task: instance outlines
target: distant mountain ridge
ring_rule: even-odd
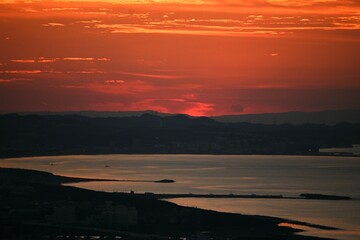
[[[253,114],[231,115],[227,115],[208,117],[219,122],[230,123],[247,122],[245,123],[275,124],[292,124],[296,125],[307,124],[318,124],[335,125],[342,122],[355,123],[360,123],[360,109],[351,109],[347,110],[328,110],[316,112],[294,112],[272,113]],[[60,115],[64,116],[69,115],[78,115],[93,118],[123,117],[141,116],[145,114],[149,114],[157,116],[174,116],[179,114],[162,113],[149,110],[147,111],[76,111],[54,112],[29,112],[17,113],[20,115],[38,115],[45,116]],[[185,116],[192,117],[187,115]]]
[[[158,116],[150,114],[144,114],[140,116],[120,117],[108,117],[98,118],[75,115],[49,115],[45,116],[37,115],[31,115],[21,116],[17,114],[0,115],[0,157],[29,156],[92,154],[194,154],[300,154],[305,155],[332,154],[330,153],[320,153],[320,148],[348,148],[355,144],[360,144],[360,124],[342,123],[331,126],[323,124],[306,124],[302,125],[286,124],[272,125],[248,123],[231,123],[221,122],[205,117],[189,117],[185,115]]]
[[[314,112],[295,112],[273,113],[256,114],[236,115],[227,115],[215,117],[211,117],[215,120],[221,122],[241,122],[267,124],[292,124],[296,125],[307,124],[318,124],[335,125],[342,122],[353,123],[360,123],[360,110],[324,110],[326,111]]]

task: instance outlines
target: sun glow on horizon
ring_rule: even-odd
[[[23,1],[2,1],[0,5],[0,44],[2,53],[0,57],[0,112],[49,110],[53,111],[72,110],[155,110],[171,113],[185,113],[196,116],[247,113],[295,111],[311,111],[327,109],[360,108],[360,99],[358,95],[360,70],[357,59],[360,54],[360,3],[356,1],[314,0],[310,1],[298,0],[282,1],[278,0],[250,1],[246,0],[152,1],[131,0],[127,1],[107,0],[27,0]]]

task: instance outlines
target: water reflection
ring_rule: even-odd
[[[60,175],[91,178],[143,180],[175,179],[176,183],[169,184],[124,182],[91,182],[70,184],[74,186],[96,190],[129,192],[132,190],[136,192],[226,194],[264,194],[273,195],[296,196],[301,193],[315,193],[350,196],[356,199],[360,199],[360,157],[325,157],[303,156],[231,156],[209,155],[93,155],[91,156],[71,156],[41,157],[2,159],[0,163],[0,167],[26,168],[47,171]],[[323,225],[336,226],[347,230],[343,232],[335,232],[351,240],[360,238],[359,230],[360,222],[360,201],[331,201],[251,199],[176,199],[171,200],[181,205],[192,206],[222,211],[275,216],[293,219]]]
[[[304,222],[321,225],[340,228],[343,230],[322,230],[300,225],[292,225],[293,228],[304,230],[301,234],[305,235],[332,238],[336,237],[337,239],[348,240],[358,240],[360,236],[360,200],[340,201],[299,200],[275,199],[211,199],[180,198],[176,199],[169,199],[168,201],[184,206],[196,207],[218,211],[238,213],[253,215],[263,215],[274,216],[289,219],[293,219]]]

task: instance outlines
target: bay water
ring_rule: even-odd
[[[91,182],[68,184],[74,186],[89,189],[112,192],[128,192],[183,193],[222,194],[257,194],[282,195],[288,197],[295,197],[302,193],[312,193],[349,196],[354,199],[346,201],[283,199],[215,199],[181,198],[167,200],[181,205],[197,207],[219,211],[256,215],[267,215],[341,228],[343,230],[329,231],[307,228],[302,234],[348,240],[360,239],[360,157],[306,156],[275,156],[251,155],[165,155],[81,155],[15,158],[0,159],[0,167],[7,167],[31,169],[46,171],[65,176],[108,179],[153,181],[164,179],[172,179],[177,182],[171,184],[148,182]]]

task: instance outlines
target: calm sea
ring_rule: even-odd
[[[176,199],[168,200],[178,204],[222,211],[250,214],[274,216],[341,228],[345,230],[333,231],[325,231],[307,228],[305,234],[329,237],[345,240],[351,240],[360,239],[360,157],[324,157],[302,156],[251,156],[237,155],[233,156],[213,155],[80,155],[73,156],[37,157],[4,159],[0,160],[0,167],[10,167],[42,170],[62,175],[95,178],[141,180],[173,179],[177,182],[172,184],[150,183],[106,182],[96,182],[80,183],[71,185],[94,190],[128,192],[182,193],[263,194],[281,194],[285,196],[296,196],[302,193],[315,193],[350,196],[355,199],[348,201],[299,200],[269,199]]]

